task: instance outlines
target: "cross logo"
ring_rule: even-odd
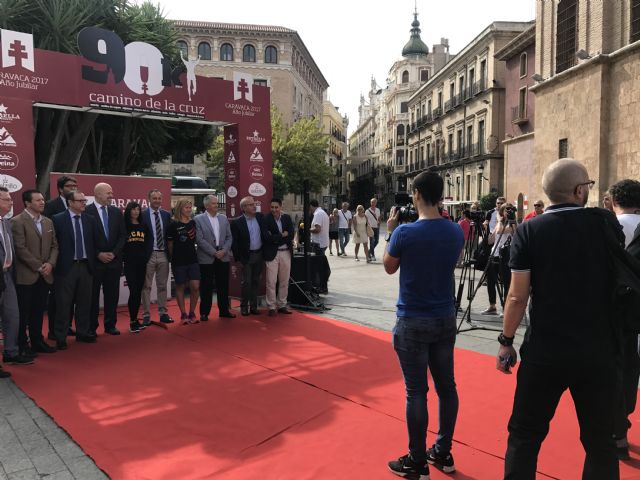
[[[0,34],[0,42],[2,46],[2,50],[1,55],[3,68],[14,67],[14,66],[35,72],[34,61],[34,55],[33,36],[30,34],[1,29]]]
[[[234,100],[244,100],[253,103],[253,76],[249,74],[242,72],[233,72],[234,92]]]

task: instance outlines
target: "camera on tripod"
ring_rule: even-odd
[[[469,212],[472,222],[476,225],[480,225],[484,222],[486,215],[486,213],[482,211],[471,211]]]
[[[394,207],[396,212],[398,212],[398,223],[411,223],[416,221],[419,217],[418,213],[416,209],[411,200],[411,197],[406,193],[399,193],[395,195],[395,203]]]

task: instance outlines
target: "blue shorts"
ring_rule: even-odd
[[[194,264],[179,266],[172,266],[172,269],[176,285],[180,285],[185,284],[192,280],[200,280],[200,271],[199,264],[195,263]]]

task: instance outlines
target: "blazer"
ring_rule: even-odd
[[[98,209],[98,205],[94,203],[86,207],[85,213],[94,217],[98,228],[98,243],[96,247],[97,252],[112,252],[115,256],[114,260],[107,265],[120,268],[121,267],[123,250],[127,237],[123,213],[116,207],[111,205],[107,206],[107,211],[109,231],[109,235],[108,240],[105,234],[101,218],[101,213]]]
[[[216,245],[224,249],[225,254],[221,260],[229,263],[232,244],[232,235],[229,221],[225,215],[218,213],[217,216],[219,224],[219,234],[220,238],[216,240],[211,224],[208,217],[210,215],[206,212],[195,216],[194,220],[196,224],[197,259],[199,264],[212,264],[214,261],[214,255],[216,252]]]
[[[56,267],[54,274],[55,278],[63,277],[70,271],[74,261],[75,251],[75,238],[74,229],[69,212],[65,211],[53,216],[52,220],[58,243],[59,251]],[[96,246],[98,242],[98,233],[96,221],[93,216],[82,213],[81,218],[83,231],[84,247],[88,262],[90,272],[93,272],[97,255]]]
[[[148,208],[141,212],[141,222],[146,225],[149,229],[151,233],[151,241],[148,245],[148,255],[150,256],[153,250],[153,241],[155,229],[155,218],[151,219],[151,210],[152,209]],[[163,237],[165,249],[165,253],[168,259],[168,252],[167,231],[169,226],[171,222],[171,216],[169,212],[160,208],[159,210],[162,223],[163,231]]]
[[[6,232],[9,237],[12,253],[12,264],[7,273],[9,273],[15,281],[15,275],[16,271],[15,268],[16,260],[15,248],[11,224],[9,219],[2,218],[0,221],[2,222]],[[0,241],[0,272],[2,272],[2,267],[4,263],[6,255],[3,242]],[[2,287],[1,291],[4,291],[5,287],[4,277],[2,277]]]
[[[40,277],[39,270],[43,263],[49,263],[55,268],[58,256],[58,245],[52,220],[41,215],[42,235],[38,230],[31,215],[26,210],[11,219],[11,223],[14,241],[16,273],[17,279],[16,283],[22,285],[31,285],[37,282]],[[47,283],[52,284],[54,279],[53,271],[50,275],[43,277]]]
[[[231,230],[233,238],[232,251],[235,259],[243,264],[249,262],[250,252],[250,236],[245,216],[243,215],[231,221]],[[263,217],[261,213],[257,212],[256,217],[262,236],[263,224]]]
[[[67,206],[64,201],[62,197],[58,197],[55,199],[51,200],[45,204],[44,215],[49,218],[51,218],[56,214],[60,213],[67,210]]]
[[[281,213],[280,219],[283,231],[288,232],[288,236],[284,238],[280,231],[273,215],[270,213],[264,216],[262,237],[263,239],[263,255],[265,261],[271,261],[276,257],[278,248],[285,244],[292,255],[293,249],[293,239],[295,232],[292,220],[288,214]]]

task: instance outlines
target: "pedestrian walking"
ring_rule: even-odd
[[[369,256],[368,242],[369,244],[369,230],[371,228],[366,217],[364,207],[361,205],[357,205],[356,214],[352,221],[353,232],[355,248],[355,260],[359,263],[359,257],[358,257],[360,245],[363,245],[366,261],[368,263],[372,262]]]
[[[329,216],[330,223],[329,230],[329,247],[330,255],[333,255],[332,247],[335,242],[336,255],[340,255],[341,251],[339,244],[339,217],[338,219],[339,211],[337,208],[334,208],[332,212]]]

